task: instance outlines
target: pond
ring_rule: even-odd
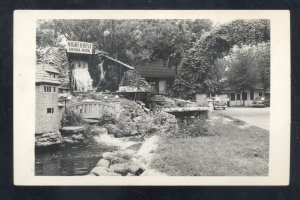
[[[96,165],[102,156],[102,153],[116,150],[116,148],[102,144],[76,144],[72,145],[68,145],[43,149],[36,149],[35,162],[35,176],[76,176],[87,175]]]

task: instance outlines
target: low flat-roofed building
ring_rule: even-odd
[[[245,102],[245,106],[252,106],[252,103],[256,97],[263,96],[268,97],[266,98],[270,99],[270,90],[268,89],[264,89],[261,84],[257,84],[252,88],[245,88],[244,91],[242,89],[231,87],[225,87],[222,91],[221,93],[223,94],[227,94],[228,97],[230,101],[229,100],[229,105],[232,106],[243,106],[243,101]]]

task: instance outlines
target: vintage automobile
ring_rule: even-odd
[[[224,111],[227,106],[227,101],[226,101],[219,97],[209,97],[208,96],[207,101],[212,103],[213,104],[213,108],[214,110],[219,109],[223,109]]]
[[[255,107],[266,107],[270,106],[270,100],[267,98],[263,96],[259,96],[261,97],[256,97],[252,103],[252,106]]]

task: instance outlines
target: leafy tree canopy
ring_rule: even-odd
[[[137,66],[141,66],[152,60],[161,59],[169,63],[169,67],[173,67],[176,72],[179,65],[187,49],[191,48],[196,41],[205,33],[211,30],[213,24],[211,20],[203,20],[39,20],[37,28],[37,48],[44,48],[48,46],[58,46],[64,39],[71,40],[75,40],[89,42],[93,43],[95,48],[107,52],[109,55],[130,65]],[[114,63],[108,63],[105,67],[109,70],[107,80],[112,80],[112,83],[102,83],[110,88],[117,88],[118,81],[114,79],[120,75]],[[93,84],[98,85],[99,83],[96,67],[94,65],[98,62],[92,61],[91,70],[91,75],[94,80]]]
[[[270,24],[269,20],[235,20],[235,21],[216,27],[209,32],[203,34],[197,42],[189,49],[185,55],[182,68],[173,86],[173,95],[182,98],[194,98],[194,95],[198,93],[214,93],[220,90],[225,69],[216,64],[216,60],[228,54],[229,50],[235,45],[239,46],[244,45],[257,44],[263,42],[268,42],[270,39]]]

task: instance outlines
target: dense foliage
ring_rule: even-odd
[[[262,86],[265,90],[269,89],[270,79],[270,43],[260,43],[257,45],[244,45],[240,47],[236,46],[231,49],[229,54],[221,59],[218,59],[216,63],[221,68],[225,68],[226,72],[223,77],[226,78],[228,85],[237,89],[252,89],[258,86]]]
[[[261,42],[268,42],[270,39],[270,24],[269,20],[237,20],[232,22],[216,27],[208,33],[204,34],[191,49],[188,50],[184,57],[182,69],[174,84],[173,95],[183,98],[194,98],[195,94],[200,93],[214,93],[218,92],[223,84],[222,80],[223,78],[225,68],[223,68],[216,64],[217,59],[223,57],[228,54],[229,50],[235,45],[239,46],[244,45],[257,44]]]
[[[168,67],[173,68],[177,76],[173,86],[172,95],[178,97],[189,99],[194,98],[196,93],[215,93],[221,90],[224,83],[225,68],[218,64],[218,60],[224,58],[235,45],[241,47],[244,45],[257,45],[264,42],[267,43],[270,41],[270,20],[236,20],[225,24],[213,26],[212,20],[202,19],[200,20],[39,20],[37,28],[37,49],[43,49],[49,46],[63,46],[66,40],[76,40],[90,42],[94,44],[94,48],[106,52],[111,56],[121,61],[133,66],[142,66],[152,60],[161,59],[168,63]],[[106,72],[106,77],[102,80],[99,79],[98,59],[91,59],[89,69],[93,82],[94,87],[98,87],[99,90],[116,90],[124,73],[115,63],[105,61],[103,67]],[[269,55],[265,54],[265,58],[261,57],[261,65],[267,66],[264,71],[260,73],[259,81],[267,88],[269,84],[269,66],[270,64]],[[262,47],[262,51],[266,52]]]
[[[66,40],[78,40],[93,43],[95,48],[106,52],[111,56],[123,62],[133,66],[141,66],[152,60],[161,59],[168,61],[169,65],[177,72],[186,50],[192,47],[193,43],[197,41],[203,33],[212,29],[212,21],[208,20],[39,20],[37,28],[37,48],[42,49],[49,46],[63,46]],[[97,60],[91,60],[90,70],[94,86],[98,86],[103,90],[115,90],[117,87],[123,72],[117,67],[115,63],[105,62],[104,67],[107,71],[106,80],[99,81],[99,72],[97,69]]]
[[[71,110],[69,110],[67,109],[65,113],[63,113],[61,121],[61,125],[64,127],[65,126],[77,126],[86,124],[82,117],[77,113]]]

